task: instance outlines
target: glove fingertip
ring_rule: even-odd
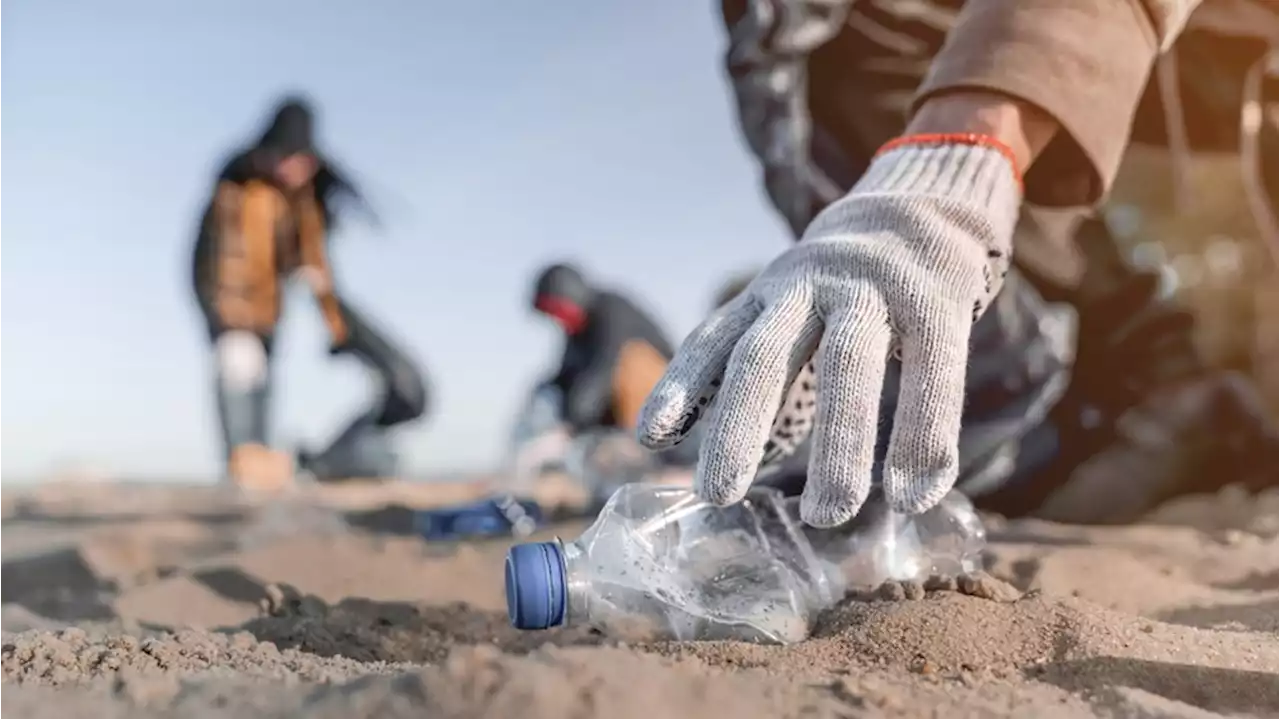
[[[742,500],[745,496],[755,474],[749,474],[744,477],[729,475],[709,469],[701,463],[695,473],[694,486],[695,492],[699,498],[713,505],[722,507],[734,504]]]
[[[636,436],[640,444],[650,449],[664,449],[679,443],[697,420],[696,412],[691,415],[686,403],[666,393],[660,395],[656,393],[651,395],[642,407],[637,419]]]
[[[884,475],[884,491],[887,502],[894,511],[905,514],[914,515],[923,513],[937,505],[952,489],[958,478],[958,469],[952,465],[944,468],[921,472],[892,467],[886,467]]]
[[[641,446],[649,450],[658,451],[669,449],[680,444],[684,437],[676,435],[656,435],[648,433],[637,433],[637,440]]]
[[[637,421],[637,438],[642,445],[651,449],[665,449],[678,444],[686,438],[712,406],[719,384],[719,380],[714,380],[699,392],[689,391],[687,383],[670,382],[664,377],[654,389],[640,410]]]
[[[817,528],[829,528],[839,526],[852,520],[861,508],[862,501],[852,495],[831,496],[821,491],[811,491],[807,485],[801,497],[800,512],[801,520],[807,525]]]

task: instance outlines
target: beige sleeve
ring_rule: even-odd
[[[1036,105],[1056,119],[1063,129],[1032,166],[1026,177],[1028,202],[1059,207],[1097,203],[1110,187],[1128,140],[1134,114],[1158,53],[1175,39],[1199,0],[968,0],[917,94],[916,106],[932,95],[958,89],[980,89],[999,92]]]

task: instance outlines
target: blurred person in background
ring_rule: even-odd
[[[553,320],[564,335],[565,343],[559,367],[554,375],[541,385],[555,387],[562,398],[562,419],[573,433],[599,428],[633,429],[641,405],[666,366],[673,352],[671,344],[653,319],[628,298],[616,292],[592,286],[576,267],[562,262],[543,267],[535,282],[531,305],[538,313]]]
[[[806,523],[836,525],[857,514],[875,476],[899,511],[924,512],[956,484],[988,509],[1074,521],[1127,521],[1170,496],[1242,482],[1253,488],[1275,486],[1277,448],[1275,426],[1248,379],[1210,366],[1193,344],[1194,316],[1161,290],[1158,274],[1131,267],[1095,206],[1110,187],[1128,140],[1166,147],[1182,158],[1197,151],[1241,151],[1251,190],[1265,195],[1258,223],[1268,244],[1275,240],[1275,4],[1261,1],[1049,0],[722,0],[729,41],[726,62],[747,144],[761,164],[766,192],[801,243],[781,256],[686,340],[644,409],[639,435],[650,448],[670,448],[695,426],[714,395],[696,481],[702,497],[723,505],[741,498],[762,464],[788,468]],[[818,374],[825,358],[836,370]]]
[[[672,345],[656,321],[629,298],[618,292],[596,286],[575,266],[556,262],[540,270],[534,284],[532,307],[540,314],[553,320],[563,333],[565,342],[560,364],[554,375],[538,386],[554,388],[560,399],[561,418],[571,436],[599,430],[621,430],[632,434],[642,404],[665,369],[673,353]],[[675,464],[691,463],[690,450],[696,451],[696,442],[691,442],[690,447],[661,455],[664,461]]]
[[[199,228],[193,255],[193,291],[207,329],[215,367],[216,400],[222,435],[226,475],[242,487],[275,490],[293,481],[295,458],[271,445],[269,427],[273,342],[288,279],[300,278],[313,292],[329,335],[330,354],[353,356],[371,369],[381,382],[380,397],[349,423],[324,452],[297,454],[299,467],[322,481],[359,477],[384,477],[396,470],[388,429],[421,417],[427,407],[423,377],[413,362],[337,293],[328,247],[330,233],[337,221],[342,200],[362,202],[361,194],[314,144],[314,111],[305,99],[289,96],[278,105],[265,131],[252,145],[236,153],[221,168]]]

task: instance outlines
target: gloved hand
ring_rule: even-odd
[[[816,428],[801,509],[802,520],[813,526],[835,526],[854,518],[870,492],[879,405],[887,361],[895,353],[903,360],[901,393],[883,476],[884,495],[895,510],[920,513],[939,502],[957,480],[959,436],[970,328],[998,293],[1009,264],[1013,229],[1021,202],[1021,188],[1011,151],[981,136],[946,136],[942,139],[906,138],[883,149],[850,193],[823,211],[808,228],[801,242],[771,263],[738,297],[715,313],[688,336],[641,411],[638,432],[641,443],[656,450],[678,444],[705,412],[709,413],[694,484],[701,497],[720,506],[739,501],[751,486],[767,444],[799,443],[811,417]],[[800,373],[812,357],[813,377]]]

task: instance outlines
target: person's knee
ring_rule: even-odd
[[[616,422],[623,427],[631,428],[635,426],[642,408],[665,371],[668,361],[651,343],[641,339],[633,339],[624,344],[618,354],[611,381],[612,387],[612,413]]]
[[[380,424],[388,426],[409,422],[425,415],[428,407],[428,396],[426,386],[421,372],[407,363],[398,364],[391,373],[386,402]]]
[[[215,342],[215,356],[219,381],[225,390],[238,393],[252,391],[266,385],[268,373],[268,360],[265,345],[260,337],[250,332],[237,330],[222,333]]]
[[[415,372],[412,376],[411,381],[407,381],[402,392],[402,396],[404,407],[404,418],[400,421],[407,421],[421,418],[427,412],[427,393],[424,381],[419,373]]]

